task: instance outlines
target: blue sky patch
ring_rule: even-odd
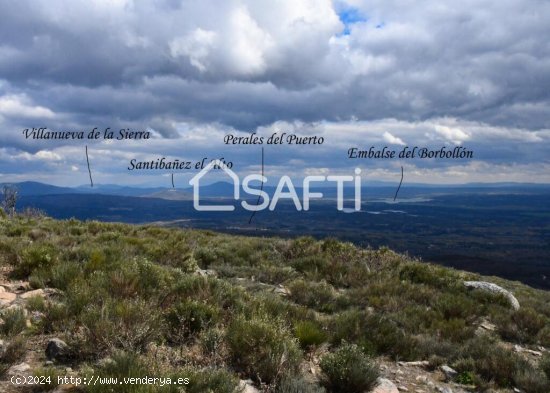
[[[345,35],[349,35],[350,33],[351,26],[356,23],[365,22],[369,19],[360,13],[358,9],[354,8],[346,8],[338,13],[340,19],[344,25],[344,30],[342,34]]]

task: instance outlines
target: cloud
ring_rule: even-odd
[[[323,134],[327,141],[323,147],[278,149],[269,153],[273,171],[289,169],[286,164],[295,158],[296,172],[327,167],[327,161],[339,169],[350,165],[343,153],[352,145],[389,143],[396,145],[462,145],[473,149],[481,162],[528,173],[526,166],[548,163],[550,119],[550,53],[545,49],[550,30],[550,3],[533,0],[478,1],[406,3],[389,0],[259,0],[204,0],[140,2],[134,0],[102,1],[25,0],[2,3],[0,34],[0,141],[4,174],[26,171],[30,177],[40,174],[32,159],[19,169],[12,158],[25,153],[35,157],[40,151],[56,153],[61,159],[47,161],[53,178],[72,166],[82,168],[82,145],[77,142],[28,141],[21,138],[21,130],[36,125],[64,131],[110,127],[154,130],[154,141],[101,144],[101,169],[107,178],[110,170],[132,182],[120,161],[139,153],[231,156],[245,169],[258,164],[251,149],[225,147],[221,141],[225,133],[273,132],[277,129],[306,134]]]
[[[406,144],[403,140],[397,137],[386,131],[385,131],[383,135],[384,140],[391,144],[395,144],[405,146]]]
[[[32,118],[52,119],[56,115],[49,109],[39,105],[33,105],[25,95],[21,94],[17,95],[12,94],[8,95],[0,96],[0,114],[7,117]]]

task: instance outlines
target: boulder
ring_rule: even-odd
[[[48,359],[51,360],[62,358],[67,355],[68,350],[68,346],[63,340],[56,338],[52,338],[54,339],[49,340],[45,352]]]
[[[30,370],[30,366],[26,363],[24,362],[13,366],[8,369],[7,374],[11,376],[17,375],[21,375],[29,370]]]
[[[16,298],[17,297],[16,294],[9,292],[3,291],[5,292],[0,292],[0,301],[7,302],[5,303],[10,303],[14,301]]]
[[[275,293],[284,297],[288,296],[292,295],[291,294],[290,290],[281,285],[278,285],[274,290]]]
[[[253,386],[253,382],[250,380],[240,380],[239,385],[239,391],[243,393],[260,393],[260,391]]]
[[[452,368],[446,365],[442,365],[440,368],[440,370],[444,373],[447,380],[453,380],[458,374],[458,372]]]
[[[396,385],[391,381],[385,378],[378,378],[378,384],[372,391],[372,393],[399,393],[399,391]]]
[[[24,293],[20,295],[20,298],[25,299],[36,296],[44,297],[45,295],[45,293],[43,289],[37,289],[35,290],[29,291]]]
[[[513,294],[509,291],[493,283],[481,281],[465,281],[464,284],[467,288],[473,289],[477,289],[481,290],[495,294],[501,294],[507,298],[512,308],[516,311],[520,309],[520,305],[518,301]]]

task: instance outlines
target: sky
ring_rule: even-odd
[[[282,132],[324,137],[323,146],[265,146],[266,176],[274,178],[287,174],[297,178],[310,174],[353,174],[354,167],[362,168],[364,179],[398,181],[403,165],[405,181],[427,183],[518,182],[550,182],[550,2],[538,0],[393,1],[389,0],[154,0],[20,1],[0,0],[0,182],[37,181],[74,187],[89,182],[84,145],[88,146],[95,183],[130,185],[170,185],[170,173],[159,171],[127,171],[130,159],[142,161],[160,158],[190,160],[225,158],[241,175],[259,172],[262,149],[258,146],[229,146],[222,143],[226,134],[246,136],[253,132],[266,136]],[[436,149],[460,146],[475,152],[472,160],[348,160],[346,153],[350,147],[365,149],[372,147],[399,150],[408,145]],[[86,131],[96,128],[150,130],[152,139],[139,141],[52,141],[25,139],[23,129],[42,126],[54,131]],[[175,176],[178,186],[184,187],[196,171],[178,171]]]

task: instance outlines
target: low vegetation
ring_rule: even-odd
[[[25,311],[15,307],[1,309],[0,336],[7,348],[0,357],[0,373],[5,374],[10,366],[21,362],[30,346],[56,336],[69,345],[64,357],[55,360],[48,372],[71,367],[77,375],[189,377],[185,392],[234,392],[241,379],[267,391],[284,393],[301,392],[367,392],[376,385],[381,361],[429,360],[434,369],[445,363],[457,371],[455,381],[484,390],[516,387],[528,393],[550,392],[550,355],[544,355],[540,361],[529,361],[513,350],[515,344],[535,350],[550,343],[550,294],[520,284],[449,269],[411,259],[387,249],[363,249],[331,239],[317,240],[307,237],[292,239],[241,237],[202,231],[69,220],[59,221],[34,215],[0,217],[0,265],[4,282],[27,281],[31,288],[48,288],[55,294],[44,299],[30,296]],[[463,280],[488,280],[513,289],[522,307],[514,312],[503,297],[465,289]],[[182,391],[181,387],[133,386],[128,392]],[[87,387],[88,392],[108,392],[109,386]],[[306,370],[312,367],[319,369],[314,379]],[[486,331],[479,326],[490,322],[495,328]],[[42,354],[45,348],[32,348]]]

